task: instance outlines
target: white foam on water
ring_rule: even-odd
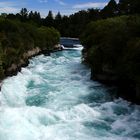
[[[65,50],[77,50],[81,51],[83,48],[84,47],[80,45],[79,47],[77,44],[77,47],[73,48],[68,47],[70,48],[66,47],[62,48]]]
[[[117,99],[112,102],[110,95],[105,87],[98,83],[90,80],[90,70],[81,64],[80,51],[76,50],[70,51],[57,52],[49,56],[40,55],[30,60],[30,65],[26,68],[22,68],[22,71],[16,76],[10,77],[3,81],[2,88],[0,95],[0,140],[126,140],[140,140],[140,106],[132,105],[122,99]]]
[[[1,96],[1,104],[3,105],[14,106],[18,106],[25,105],[25,104],[24,100],[25,102],[26,90],[26,86],[27,82],[26,78],[21,76],[22,75],[20,72],[16,78],[15,76],[7,79],[3,82],[1,90],[2,95]]]

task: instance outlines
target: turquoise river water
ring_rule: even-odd
[[[113,99],[111,93],[113,94],[112,90],[104,86],[97,82],[90,80],[90,70],[81,63],[81,49],[77,50],[67,50],[51,54],[51,56],[46,56],[42,55],[32,58],[28,67],[22,69],[17,76],[10,77],[3,81],[0,96],[0,140],[140,140],[140,106],[132,104],[120,98],[118,99]]]

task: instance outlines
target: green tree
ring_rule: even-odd
[[[35,11],[36,12],[30,11],[28,17],[29,20],[34,22],[35,23],[39,25],[41,24],[41,17],[39,12]]]
[[[8,17],[7,16],[7,13],[1,13],[1,17],[4,18]]]
[[[54,23],[54,27],[61,32],[63,27],[62,24],[62,17],[60,13],[59,11],[55,17]]]
[[[120,0],[118,5],[119,9],[119,14],[122,14],[120,15],[125,14],[129,14],[130,12],[130,0]]]
[[[52,11],[49,11],[47,17],[45,19],[45,26],[52,27],[53,27],[54,23],[54,20]]]
[[[101,14],[103,18],[112,17],[117,15],[118,13],[118,6],[115,0],[110,0],[108,4],[106,4],[108,5],[104,7],[102,11],[101,9]]]
[[[130,0],[130,12],[131,14],[140,13],[140,0]]]
[[[61,14],[60,13],[59,11],[55,17],[55,20],[61,22],[62,18]]]
[[[22,8],[20,12],[21,17],[21,21],[27,21],[28,13],[27,9],[26,8]]]

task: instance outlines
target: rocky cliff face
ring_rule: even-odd
[[[114,86],[118,87],[117,88],[118,97],[121,97],[127,100],[135,103],[140,104],[140,85],[135,83],[136,82],[132,80],[126,77],[126,78],[119,77],[118,75],[114,73],[110,70],[111,71],[106,70],[108,71],[105,70],[100,73],[96,73],[94,70],[94,69],[91,68],[91,79],[96,80],[106,85],[111,86],[109,85]]]
[[[41,50],[37,47],[36,48],[32,48],[34,49],[28,51],[24,53],[22,58],[19,62],[18,64],[13,63],[10,67],[5,70],[5,75],[8,76],[16,75],[19,70],[20,72],[21,68],[22,67],[27,66],[29,62],[28,59],[34,56],[39,54]]]
[[[30,58],[40,54],[50,55],[50,52],[57,51],[58,51],[62,50],[61,46],[59,44],[55,44],[57,45],[54,45],[52,50],[48,50],[44,49],[42,50],[39,48],[38,47],[34,48],[33,49],[28,51],[24,53],[22,59],[20,59],[19,63],[16,64],[14,63],[8,68],[5,70],[5,75],[8,76],[16,75],[18,71],[20,71],[22,66],[23,67],[24,67],[28,65],[29,64],[29,60]]]

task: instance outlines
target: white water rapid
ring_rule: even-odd
[[[22,69],[17,76],[10,77],[3,81],[3,82],[0,94],[0,140],[140,140],[140,106],[132,104],[122,99],[113,99],[113,91],[98,83],[90,80],[90,70],[81,63],[81,50],[65,50],[65,51],[53,53],[51,56],[46,56],[42,55],[32,58],[28,67]]]

